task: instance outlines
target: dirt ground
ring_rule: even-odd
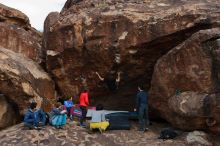
[[[74,122],[70,121],[63,129],[55,129],[54,127],[48,126],[41,130],[26,130],[23,126],[23,124],[16,125],[7,129],[0,131],[0,145],[3,146],[39,146],[75,146],[73,145],[80,146],[121,146],[119,145],[128,146],[171,146],[198,146],[203,144],[195,143],[188,143],[186,139],[187,132],[177,131],[180,135],[176,138],[172,140],[168,140],[164,141],[158,138],[161,129],[170,126],[164,123],[159,123],[153,122],[153,125],[149,126],[149,131],[144,133],[137,130],[138,128],[137,122],[132,122],[131,130],[117,130],[107,131],[102,134],[98,132],[93,133],[89,133],[87,129],[79,127],[75,121]],[[216,140],[220,139],[216,137]],[[207,144],[210,145],[215,145],[213,144]]]

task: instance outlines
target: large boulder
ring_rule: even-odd
[[[220,133],[220,129],[218,128],[220,125],[220,98],[219,94],[220,90],[219,78],[220,72],[220,28],[214,28],[212,29],[202,30],[196,33],[191,37],[170,51],[158,60],[155,66],[151,83],[150,96],[150,104],[154,110],[158,112],[162,117],[177,127],[185,130],[202,129],[208,129]]]
[[[43,54],[41,46],[41,35],[38,31],[31,27],[29,20],[27,16],[21,12],[12,8],[10,8],[1,4],[0,5],[0,46],[14,51],[20,53],[24,54],[25,56],[30,58],[40,64],[44,62],[43,59]]]
[[[28,106],[30,102],[35,101],[38,103],[38,107],[42,107],[44,110],[48,111],[51,107],[51,101],[54,99],[55,95],[54,83],[53,82],[46,72],[43,71],[39,65],[23,55],[4,48],[0,47],[0,93],[4,95],[4,100],[1,96],[0,105],[1,105],[0,116],[0,129],[15,123],[12,121],[18,121],[19,119],[15,117],[23,115]],[[12,116],[16,114],[16,116]]]
[[[207,1],[205,0],[190,0],[184,1],[162,0],[155,1],[153,0],[137,1],[131,0],[108,0],[104,1],[96,0],[68,0],[65,5],[61,13],[50,13],[45,21],[44,36],[43,44],[47,51],[47,66],[48,70],[52,75],[61,94],[68,96],[73,96],[78,94],[81,87],[86,85],[90,91],[91,95],[95,102],[103,103],[106,107],[125,109],[129,109],[133,108],[135,95],[138,83],[142,83],[149,89],[154,66],[157,59],[198,31],[218,26],[220,25],[218,9],[220,8],[218,0]],[[105,78],[110,71],[121,71],[121,81],[117,93],[108,92],[100,82],[98,78],[93,72],[97,71]]]

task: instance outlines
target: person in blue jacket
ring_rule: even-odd
[[[68,118],[69,116],[71,120],[73,119],[72,115],[73,116],[74,105],[72,99],[72,98],[71,96],[68,100],[64,101],[64,105],[67,111]]]
[[[30,106],[24,117],[24,126],[29,128],[30,129],[38,129],[39,126],[44,126],[46,122],[46,115],[43,111],[42,109],[38,109],[38,111],[36,108],[37,104],[36,102],[32,102],[30,105]]]

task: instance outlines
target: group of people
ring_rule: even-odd
[[[55,103],[52,109],[51,108],[51,112],[46,114],[42,109],[36,109],[36,103],[31,103],[29,108],[24,118],[24,125],[29,128],[32,129],[37,129],[41,126],[47,125],[47,121],[53,126],[57,128],[63,128],[63,127],[66,123],[68,116],[72,121],[73,119],[74,105],[71,97],[63,103],[59,102]],[[139,131],[146,131],[149,124],[148,109],[148,93],[144,91],[144,90],[143,86],[139,85],[138,88],[138,92],[136,98],[136,106],[133,110],[138,113],[139,123],[140,127]],[[96,111],[92,113],[92,117],[90,125],[90,128],[95,128],[104,129],[104,130],[108,127],[109,123],[105,119],[101,111],[103,110],[103,106],[99,105],[96,107]],[[86,120],[87,108],[89,105],[89,101],[88,92],[87,90],[83,90],[80,94],[79,99],[79,105],[81,113],[80,117],[79,124],[82,127],[86,127],[85,120]],[[101,81],[105,81],[110,91],[114,91],[117,90],[119,82],[120,82],[120,73],[117,73],[117,77],[115,79],[112,75],[110,79],[104,79],[104,78],[100,76],[98,72],[96,72],[96,73],[98,77]]]
[[[45,113],[41,108],[37,109],[37,103],[35,102],[30,103],[30,104],[29,108],[24,117],[24,126],[29,128],[30,129],[40,129],[48,123],[58,129],[62,129],[66,122],[68,117],[71,120],[73,120],[74,105],[72,99],[72,97],[71,96],[68,100],[64,101],[63,105],[61,102],[56,102],[49,113]],[[88,94],[87,90],[83,90],[80,95],[80,102],[79,106],[81,110],[81,114],[80,118],[79,123],[80,126],[85,127],[85,122],[87,110],[87,106],[89,105]]]

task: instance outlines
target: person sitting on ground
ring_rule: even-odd
[[[115,92],[118,88],[118,87],[120,80],[120,74],[122,73],[118,72],[117,73],[117,77],[115,77],[115,73],[114,71],[110,71],[110,74],[109,72],[106,78],[101,77],[99,73],[97,72],[95,72],[100,80],[105,82],[108,88],[111,92]]]
[[[136,100],[136,109],[135,107],[134,111],[137,111],[138,108],[139,125],[140,127],[139,126],[139,131],[143,131],[144,132],[149,129],[145,126],[148,126],[150,124],[148,114],[148,93],[144,91],[144,89],[142,85],[139,85],[138,88],[139,92],[137,93]]]
[[[101,133],[107,129],[109,125],[109,122],[105,119],[105,115],[103,110],[103,106],[100,104],[99,104],[96,106],[96,110],[93,110],[91,114],[92,120],[91,118],[90,126],[90,130],[96,129],[100,129],[99,130]]]
[[[29,109],[28,110],[25,114],[24,119],[24,126],[29,128],[30,129],[40,129],[39,126],[44,126],[46,122],[46,116],[45,111],[44,113],[42,109],[38,109],[38,111],[36,108],[37,104],[36,102],[32,102],[30,105]]]
[[[40,108],[36,110],[37,117],[36,115],[37,119],[37,120],[39,124],[39,126],[45,126],[46,124],[46,113]]]
[[[80,100],[79,98],[80,102],[80,107],[82,114],[81,118],[80,119],[80,126],[82,127],[86,127],[86,125],[84,123],[86,119],[87,110],[88,104],[89,106],[88,91],[86,89],[82,89],[84,90],[80,93]]]
[[[63,109],[63,107],[61,103],[59,102],[57,102],[53,108],[51,112],[50,121],[51,125],[58,129],[62,129],[63,127],[66,123],[67,115],[66,116],[67,111]]]
[[[71,121],[72,119],[73,121],[73,115],[74,105],[72,99],[72,97],[70,97],[69,100],[64,101],[64,105],[67,111],[67,114]]]

